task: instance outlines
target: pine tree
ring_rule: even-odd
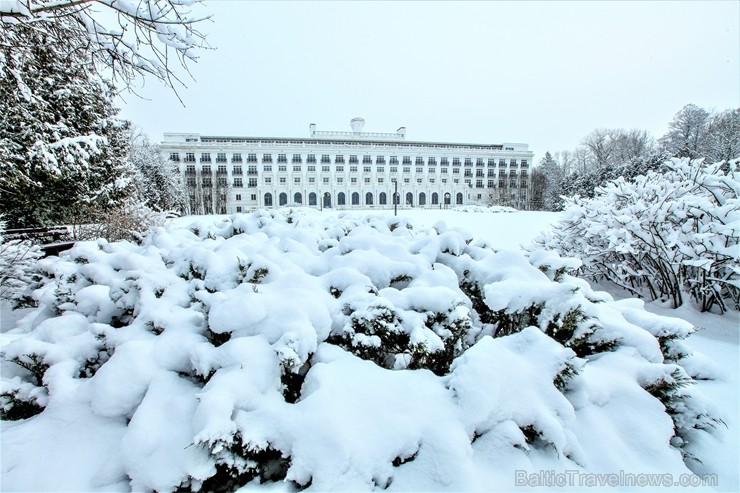
[[[101,81],[87,60],[85,39],[66,26],[62,19],[39,30],[32,24],[4,24],[0,34],[0,113],[3,117],[0,127],[0,208],[6,213],[10,228],[46,225],[68,221],[83,208],[93,204],[105,206],[119,201],[126,195],[131,174],[124,160],[128,147],[125,130],[129,124],[115,118],[118,111],[113,105],[113,88],[111,84]]]
[[[143,202],[156,211],[181,211],[184,207],[184,192],[182,182],[178,167],[164,157],[159,146],[151,142],[146,135],[132,134],[128,160],[136,174],[134,186],[136,190],[136,195],[139,201]]]

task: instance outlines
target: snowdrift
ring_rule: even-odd
[[[39,306],[5,336],[2,352],[2,489],[35,490],[233,491],[246,484],[316,490],[511,490],[517,470],[690,474],[692,437],[716,426],[711,406],[696,390],[681,363],[692,357],[679,341],[693,330],[687,322],[648,314],[637,300],[618,302],[568,274],[581,263],[540,250],[529,255],[497,251],[462,231],[438,224],[433,228],[417,228],[402,219],[381,215],[323,217],[298,209],[233,216],[229,219],[154,230],[142,243],[81,242],[61,257],[41,260],[34,298]]]

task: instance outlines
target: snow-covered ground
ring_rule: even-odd
[[[326,343],[307,347],[306,323],[320,332],[343,324],[343,315],[326,309],[323,280],[343,292],[335,296],[355,305],[367,299],[368,292],[352,291],[359,283],[372,282],[406,321],[413,320],[420,306],[451,319],[466,316],[459,308],[445,312],[443,301],[461,299],[460,290],[443,288],[461,265],[454,253],[466,250],[496,275],[500,290],[486,289],[487,299],[557,298],[562,290],[514,253],[557,219],[554,213],[400,210],[401,224],[412,224],[417,237],[393,227],[378,239],[370,232],[396,223],[390,218],[363,223],[363,212],[303,211],[301,220],[314,221],[326,231],[305,231],[286,239],[270,222],[252,238],[219,238],[214,222],[232,227],[231,219],[220,216],[179,218],[146,252],[134,249],[103,252],[83,247],[75,252],[91,262],[79,272],[122,289],[117,295],[129,297],[131,275],[138,289],[152,288],[146,315],[158,335],[108,330],[99,320],[116,310],[98,286],[80,287],[73,296],[76,313],[42,322],[45,341],[31,346],[48,352],[47,341],[61,341],[49,357],[59,363],[46,382],[54,392],[42,414],[27,420],[2,423],[0,439],[1,491],[120,491],[171,488],[183,474],[208,476],[205,455],[181,423],[193,421],[197,439],[215,449],[229,445],[230,426],[291,452],[291,483],[264,486],[281,489],[310,484],[315,490],[346,489],[523,491],[538,483],[562,491],[603,489],[605,478],[587,474],[671,474],[674,481],[687,472],[676,449],[666,446],[672,429],[659,404],[634,383],[658,368],[649,337],[624,321],[643,326],[662,325],[633,304],[605,304],[575,279],[562,284],[586,293],[582,305],[610,331],[618,331],[627,349],[597,356],[584,367],[567,400],[552,385],[552,370],[573,356],[538,331],[527,330],[502,338],[479,338],[441,378],[428,371],[390,372]],[[698,354],[682,363],[690,375],[713,377],[695,385],[726,425],[715,434],[699,434],[688,450],[704,462],[693,471],[717,475],[718,485],[687,490],[739,491],[738,462],[739,314],[720,316],[699,313],[689,307],[671,311],[653,302],[645,307],[651,313],[680,318],[701,329],[685,341]],[[182,277],[165,278],[155,267],[166,257],[191,261],[190,268],[208,267],[203,290],[193,294],[208,306],[212,331],[241,335],[216,350],[203,347],[194,333],[174,331],[193,323],[193,313],[181,308],[187,304],[187,290],[176,291]],[[85,347],[89,330],[118,345],[118,350],[92,379],[67,378],[66,356]],[[282,365],[314,355],[299,403],[288,405],[268,390],[280,367],[271,365],[276,353]],[[227,279],[235,244],[255,261],[243,274],[258,277],[258,265],[268,267],[266,282],[243,289]],[[22,337],[15,325],[30,328],[35,324],[2,307],[0,323],[3,347]],[[204,374],[219,371],[202,389],[165,368],[182,370],[183,360]],[[320,249],[343,248],[342,254],[321,263],[307,245],[316,237]],[[411,337],[434,348],[446,335],[411,330]],[[435,270],[425,270],[408,252],[436,256]],[[522,436],[524,422],[535,425],[540,437]],[[280,313],[267,311],[254,301],[261,299],[263,307],[284,306]],[[184,230],[199,224],[201,240]],[[376,244],[385,250],[376,258],[367,249]],[[504,252],[491,256],[482,249],[487,245]],[[341,233],[341,224],[364,234]],[[238,226],[247,231],[254,225],[245,219]],[[3,378],[14,370],[3,364]],[[446,228],[461,228],[471,234],[457,233]],[[67,334],[68,345],[55,331]],[[339,242],[325,238],[339,233]],[[71,262],[62,269],[78,269]],[[239,389],[233,396],[223,389]]]

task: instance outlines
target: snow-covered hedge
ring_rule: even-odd
[[[5,240],[6,223],[0,215],[0,300],[10,300],[15,304],[22,304],[22,296],[29,284],[33,282],[32,271],[36,262],[42,255],[40,248],[29,241],[17,240]]]
[[[679,340],[694,330],[686,322],[647,314],[639,300],[616,302],[568,273],[581,264],[544,251],[529,255],[496,251],[468,234],[441,224],[423,230],[393,216],[344,216],[326,219],[297,210],[238,215],[215,223],[157,229],[140,244],[83,241],[59,258],[39,262],[46,280],[32,293],[40,306],[3,337],[2,418],[24,420],[3,424],[3,485],[10,489],[69,489],[130,488],[136,491],[230,491],[250,482],[284,481],[295,487],[319,490],[425,490],[512,489],[514,470],[564,469],[587,471],[688,472],[694,436],[716,425],[710,409],[681,365],[690,356]],[[41,467],[60,474],[39,475]]]
[[[553,230],[540,236],[537,241],[540,247],[557,250],[561,255],[576,257],[583,261],[582,273],[591,280],[607,280],[636,294],[651,299],[671,300],[674,307],[680,306],[688,294],[704,311],[717,307],[720,312],[740,308],[740,179],[739,160],[706,165],[700,160],[674,159],[664,164],[668,171],[662,173],[652,172],[629,181],[619,178],[598,189],[593,199],[570,198],[566,200],[566,208],[560,221]],[[726,174],[722,167],[729,167]]]

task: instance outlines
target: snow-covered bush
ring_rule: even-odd
[[[694,435],[716,424],[709,406],[680,364],[691,357],[679,341],[693,329],[683,321],[647,314],[638,299],[619,303],[569,274],[580,262],[542,251],[529,255],[496,251],[465,232],[439,225],[422,229],[393,216],[343,216],[325,219],[301,209],[232,216],[219,222],[156,229],[140,243],[79,242],[61,257],[39,261],[45,280],[33,294],[40,306],[21,321],[2,350],[2,418],[30,420],[3,425],[3,482],[9,489],[44,489],[28,471],[38,456],[55,461],[39,449],[75,452],[90,457],[72,489],[106,488],[166,491],[230,491],[248,483],[280,481],[315,490],[451,490],[490,489],[484,485],[511,484],[514,469],[634,470],[686,473]]]
[[[4,234],[6,227],[5,221],[0,217],[0,300],[10,300],[17,304],[22,304],[21,297],[27,287],[33,282],[32,271],[37,260],[43,255],[39,247],[26,240],[11,240],[5,241]]]
[[[575,257],[583,261],[582,273],[589,279],[609,281],[637,295],[655,299],[670,300],[676,308],[683,303],[687,294],[705,311],[716,307],[720,312],[740,308],[740,198],[740,172],[737,160],[729,163],[729,172],[723,172],[724,163],[706,165],[700,160],[675,159],[664,164],[668,171],[662,173],[652,172],[631,181],[616,179],[597,189],[593,199],[570,198],[560,221],[552,231],[538,237],[539,246],[558,251],[561,255]]]

